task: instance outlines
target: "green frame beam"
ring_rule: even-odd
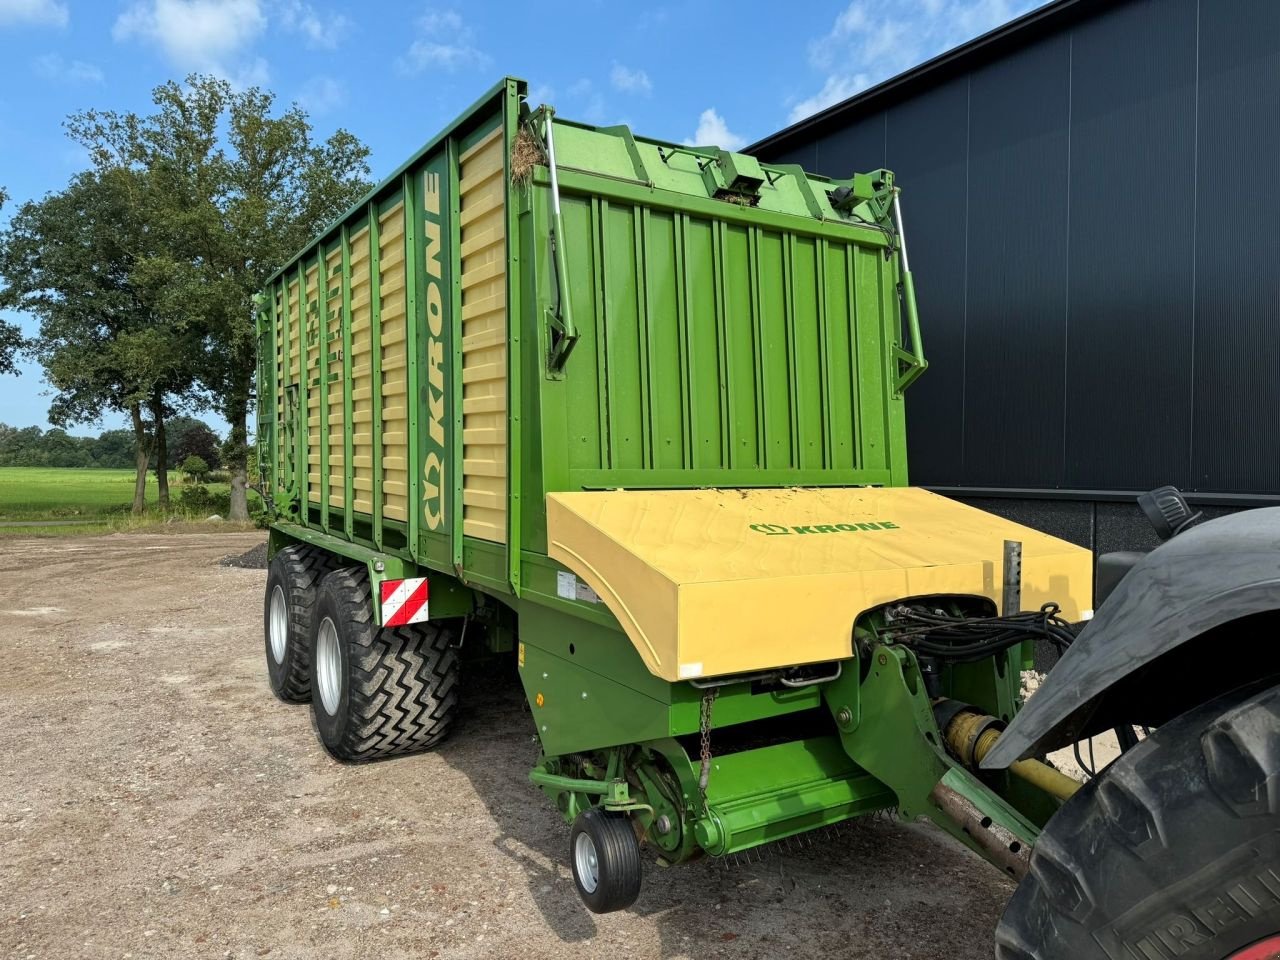
[[[342,282],[342,303],[341,326],[342,345],[344,433],[343,437],[344,457],[344,499],[343,532],[349,538],[354,535],[354,415],[352,371],[351,266],[348,226],[344,225],[340,231]]]
[[[319,381],[320,405],[320,512],[322,529],[328,531],[332,528],[330,514],[331,482],[329,405],[329,391],[331,358],[329,292],[328,258],[326,248],[322,245],[319,251],[319,268],[318,285],[320,289],[320,343],[319,352],[320,358]],[[341,274],[338,279],[342,283]]]

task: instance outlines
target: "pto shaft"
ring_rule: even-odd
[[[974,710],[962,710],[950,719],[942,733],[950,751],[964,766],[974,771],[978,770],[982,760],[998,741],[1002,733],[1000,722],[995,718]],[[1008,768],[1010,773],[1063,801],[1069,799],[1083,786],[1080,782],[1037,760],[1028,759],[1015,762]]]

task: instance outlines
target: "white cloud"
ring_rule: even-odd
[[[270,74],[269,63],[265,58],[258,56],[247,62],[242,63],[236,68],[228,73],[223,74],[231,83],[234,88],[241,89],[252,87],[266,87],[270,81]]]
[[[56,53],[50,53],[37,58],[32,62],[37,75],[50,80],[71,83],[103,83],[105,78],[101,69],[96,65],[78,60],[66,60]]]
[[[556,96],[555,88],[547,84],[537,84],[529,89],[527,95],[527,101],[531,108],[536,108],[543,104],[553,104]]]
[[[606,104],[603,96],[591,80],[583,78],[576,81],[569,87],[568,92],[572,106],[572,114],[575,118],[594,125],[604,125],[606,116]]]
[[[684,141],[687,146],[716,146],[729,151],[740,150],[747,142],[746,138],[730,130],[724,118],[713,108],[708,108],[700,114],[698,126],[693,137]]]
[[[455,10],[429,10],[418,21],[417,25],[421,35],[413,41],[405,55],[399,59],[398,65],[402,72],[413,74],[432,69],[454,72],[465,69],[486,68],[492,59],[474,45],[474,32]]]
[[[650,79],[644,70],[632,70],[620,64],[615,64],[612,69],[610,79],[613,86],[620,91],[631,93],[649,93],[653,89]]]
[[[863,0],[852,0],[834,21],[827,33],[809,43],[810,66],[826,74],[821,91],[792,105],[789,118],[792,124],[1000,25],[1036,6],[1042,0],[901,0],[892,6]]]
[[[19,24],[49,25],[60,27],[66,26],[69,20],[69,11],[66,3],[58,0],[0,0],[0,25]]]
[[[790,114],[788,122],[795,123],[827,107],[847,99],[868,86],[869,82],[866,74],[861,73],[853,75],[832,75],[828,77],[822,89],[816,94],[793,105]]]
[[[317,49],[335,49],[351,26],[351,22],[345,15],[319,12],[312,6],[299,0],[286,0],[279,6],[279,21],[285,29],[302,35],[309,47]]]
[[[311,115],[318,116],[331,112],[346,103],[347,97],[345,86],[336,78],[325,76],[312,77],[297,98],[298,104]]]
[[[258,0],[137,0],[118,17],[113,29],[113,37],[118,41],[138,39],[155,44],[176,67],[225,76],[241,85],[265,82],[268,73],[266,61],[260,57],[246,63],[242,56],[265,28],[267,20]]]

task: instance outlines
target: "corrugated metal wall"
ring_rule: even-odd
[[[791,142],[763,159],[797,163],[832,177],[884,165],[898,173],[931,368],[908,392],[908,434],[912,483],[941,486],[1109,491],[1142,490],[1170,481],[1189,491],[1230,494],[1280,494],[1280,190],[1276,186],[1280,139],[1280,4],[1272,0],[1131,0],[906,98],[880,104],[812,143]]]

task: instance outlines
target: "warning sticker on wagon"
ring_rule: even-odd
[[[576,575],[569,571],[558,571],[557,576],[557,594],[560,598],[592,603],[601,603],[601,599],[591,587],[579,579]]]

